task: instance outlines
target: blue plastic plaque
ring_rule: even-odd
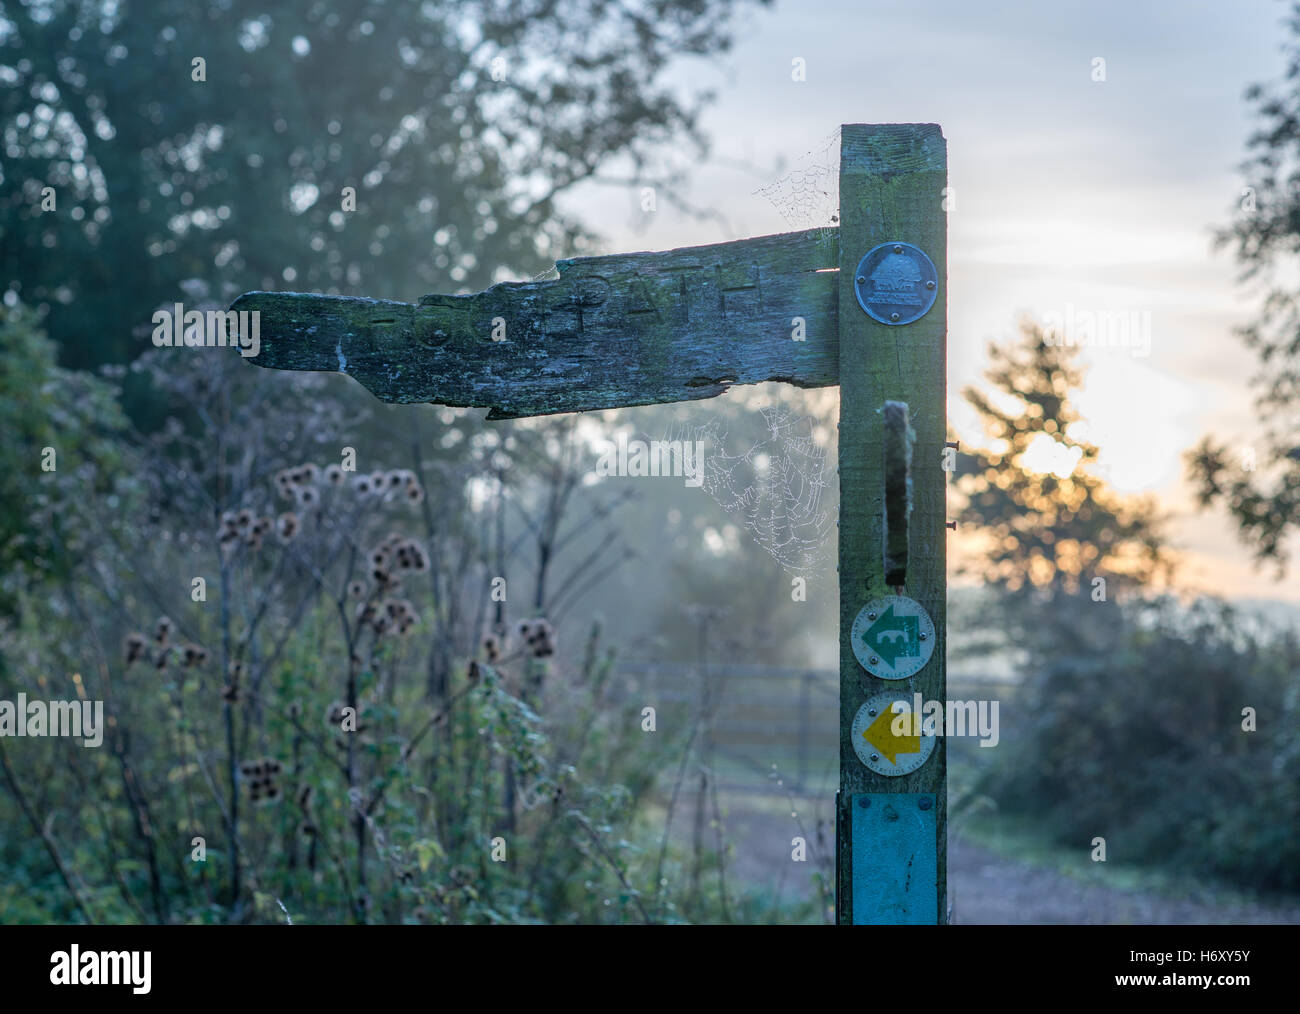
[[[850,814],[852,853],[852,922],[856,925],[936,925],[938,921],[936,794],[930,793],[868,793],[853,795]]]

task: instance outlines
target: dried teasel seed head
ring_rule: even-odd
[[[126,665],[129,666],[142,657],[144,653],[146,642],[146,638],[141,633],[131,633],[126,637],[124,646],[126,658]]]
[[[305,507],[313,506],[319,502],[319,494],[315,487],[309,486],[301,486],[297,492],[297,500],[299,504]]]
[[[277,535],[282,542],[289,542],[297,535],[300,525],[298,517],[293,512],[285,512],[280,515],[276,524]]]
[[[359,599],[365,596],[365,583],[359,580],[355,580],[350,583],[348,589],[349,595],[353,598]]]
[[[324,476],[326,480],[330,485],[337,486],[341,484],[344,478],[345,474],[341,466],[337,464],[329,464],[324,471]]]
[[[319,467],[312,463],[308,463],[300,466],[299,471],[302,477],[300,481],[306,483],[314,483],[318,480],[320,473]]]

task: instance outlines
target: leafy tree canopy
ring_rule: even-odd
[[[152,310],[175,299],[188,278],[229,289],[282,288],[412,299],[425,292],[484,287],[508,273],[536,273],[589,238],[584,226],[557,207],[557,197],[585,180],[670,184],[685,160],[704,151],[696,121],[701,97],[688,97],[666,71],[674,57],[715,55],[730,45],[729,19],[744,0],[645,0],[616,4],[595,0],[472,0],[451,4],[351,0],[284,5],[238,0],[205,4],[176,0],[115,4],[98,0],[0,1],[0,270],[25,303],[49,310],[48,327],[71,367],[126,361],[139,354]],[[344,211],[345,188],[354,188],[355,211]],[[46,187],[54,190],[54,207],[43,208]]]

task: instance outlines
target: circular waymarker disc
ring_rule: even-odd
[[[859,708],[852,725],[851,738],[855,752],[864,765],[876,773],[887,776],[897,776],[911,773],[923,765],[934,750],[936,736],[921,734],[920,717],[910,712],[913,702],[909,695],[899,692],[884,692],[871,698]],[[891,710],[895,701],[908,703],[908,714],[900,715]],[[897,735],[895,722],[899,724],[904,735]]]
[[[855,275],[854,290],[861,308],[874,319],[885,324],[900,325],[912,323],[928,312],[935,302],[938,292],[938,275],[933,262],[920,248],[908,243],[890,242],[873,247],[859,262]]]
[[[883,679],[895,680],[910,677],[922,669],[933,654],[935,639],[934,624],[919,602],[905,596],[887,596],[873,600],[863,607],[855,619],[851,632],[851,641],[855,657],[869,673]]]

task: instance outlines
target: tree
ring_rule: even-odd
[[[1020,343],[1009,346],[990,345],[989,393],[968,387],[963,396],[979,412],[990,440],[987,448],[968,452],[956,486],[968,502],[961,516],[981,528],[986,543],[977,568],[986,582],[1008,592],[1076,593],[1091,589],[1093,578],[1103,577],[1111,591],[1140,586],[1168,573],[1173,563],[1164,547],[1160,519],[1152,502],[1122,500],[1094,472],[1100,450],[1084,438],[1085,425],[1069,399],[1084,379],[1075,348],[1055,341],[1037,323],[1022,322]]]
[[[174,0],[106,6],[94,0],[57,0],[39,4],[0,0],[0,129],[5,145],[0,184],[0,271],[27,304],[49,309],[48,327],[71,367],[132,360],[146,345],[137,332],[156,307],[178,299],[182,281],[202,278],[214,291],[280,287],[411,300],[425,292],[484,287],[507,273],[535,273],[590,239],[590,231],[556,205],[558,198],[585,180],[671,186],[686,160],[703,152],[697,108],[663,73],[674,57],[714,55],[730,46],[729,17],[744,0],[647,0],[617,5],[595,0],[534,0],[412,4],[365,0],[275,7],[248,0],[206,5]]]
[[[1253,379],[1257,409],[1263,426],[1259,451],[1250,446],[1234,454],[1228,444],[1207,435],[1188,455],[1189,470],[1203,507],[1223,504],[1258,563],[1273,562],[1279,578],[1285,574],[1289,557],[1287,541],[1300,525],[1300,287],[1293,281],[1300,241],[1300,41],[1293,37],[1289,42],[1285,84],[1279,87],[1252,86],[1246,93],[1263,124],[1248,139],[1249,158],[1242,166],[1246,181],[1236,219],[1217,233],[1217,246],[1233,246],[1241,284],[1263,297],[1256,318],[1236,333],[1258,359],[1259,371]],[[1293,3],[1286,25],[1294,37],[1300,37],[1300,3]]]

